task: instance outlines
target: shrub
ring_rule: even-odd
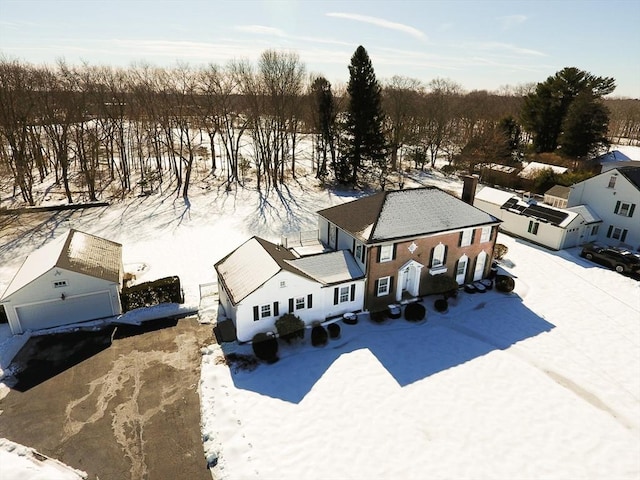
[[[300,339],[304,338],[305,323],[297,316],[291,313],[286,313],[276,320],[275,326],[280,337],[288,343],[296,339]]]
[[[122,289],[121,298],[122,307],[124,312],[138,308],[151,306],[163,303],[184,303],[184,298],[179,277],[175,276],[158,279],[154,281],[143,283]]]
[[[382,323],[386,318],[386,312],[384,311],[379,311],[377,312],[370,312],[370,317],[373,322],[378,323]]]
[[[495,279],[495,286],[496,290],[504,293],[508,293],[513,291],[515,286],[515,282],[513,278],[507,275],[497,275]]]
[[[265,333],[258,333],[253,337],[252,346],[255,355],[258,358],[269,363],[275,363],[278,359],[277,352],[278,354],[278,343],[276,338]]]
[[[429,293],[434,294],[445,294],[451,296],[455,296],[457,293],[458,285],[455,279],[451,277],[444,275],[435,275],[431,280],[431,287]]]
[[[341,328],[339,324],[335,323],[332,323],[327,326],[328,333],[330,338],[333,339],[339,338],[341,330]]]
[[[411,321],[419,321],[424,319],[426,314],[426,309],[422,304],[418,303],[409,303],[405,308],[404,316],[406,320]]]
[[[446,299],[436,299],[434,303],[434,308],[439,312],[446,312],[448,309],[448,303]]]
[[[496,243],[494,250],[494,258],[501,261],[508,252],[508,247],[502,244],[500,244]]]
[[[311,335],[311,342],[313,346],[324,346],[327,342],[328,337],[327,330],[321,325],[317,325],[312,328]]]

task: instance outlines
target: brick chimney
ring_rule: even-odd
[[[473,205],[475,197],[478,180],[478,175],[462,175],[463,184],[463,188],[462,195],[461,199],[468,204]]]

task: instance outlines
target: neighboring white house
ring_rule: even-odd
[[[602,222],[594,212],[584,205],[563,209],[552,207],[534,202],[525,202],[513,193],[499,190],[489,187],[485,187],[475,195],[474,206],[494,216],[503,221],[499,228],[506,232],[556,250],[573,247],[595,240]]]
[[[13,334],[19,334],[29,330],[37,330],[113,316],[122,313],[120,295],[123,276],[122,255],[122,246],[118,243],[71,229],[67,234],[57,238],[28,256],[16,274],[0,299],[0,303],[4,308]]]
[[[362,310],[364,294],[364,275],[349,251],[338,251],[299,257],[290,250],[254,236],[214,265],[218,276],[220,302],[227,317],[235,324],[237,339],[242,342],[250,341],[257,332],[276,332],[275,321],[285,313],[292,313],[299,317],[308,325],[347,313]]]
[[[634,250],[640,250],[640,222],[637,207],[640,202],[640,167],[625,166],[611,169],[596,176],[573,185],[568,199],[568,206],[587,205],[602,219],[603,224],[598,233],[597,241],[615,246],[625,246]]]

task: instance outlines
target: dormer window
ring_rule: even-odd
[[[609,180],[609,183],[607,188],[615,188],[616,178],[618,178],[614,175],[612,175]]]

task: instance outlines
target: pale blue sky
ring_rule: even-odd
[[[448,78],[462,85],[465,90],[484,89],[495,90],[503,86],[542,81],[564,67],[573,66],[600,76],[614,77],[618,86],[613,96],[640,98],[640,0],[580,1],[391,1],[297,1],[97,0],[0,0],[0,55],[37,64],[52,63],[61,57],[73,65],[85,61],[93,65],[127,66],[138,60],[161,66],[173,66],[179,61],[195,66],[210,63],[223,64],[234,58],[256,61],[262,51],[269,48],[296,51],[309,72],[324,74],[332,83],[347,83],[349,58],[360,43],[369,53],[378,79],[383,81],[394,75],[416,78],[426,83],[436,78]]]

